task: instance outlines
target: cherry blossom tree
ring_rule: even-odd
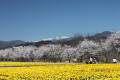
[[[68,47],[63,48],[65,49],[63,53],[62,54],[62,55],[64,59],[69,61],[70,62],[73,60],[78,58],[79,57],[79,53],[77,52],[77,48],[73,48],[68,46]]]
[[[47,56],[49,59],[49,61],[51,61],[55,62],[60,61],[61,63],[62,59],[62,53],[64,50],[64,48],[60,45],[49,45],[47,46],[51,49],[47,50],[49,51],[45,53],[48,53]]]
[[[95,42],[94,41],[85,39],[86,40],[82,41],[79,45],[78,43],[77,49],[78,47],[78,51],[81,57],[80,56],[81,60],[82,61],[84,60],[82,59],[87,59],[91,57],[91,56],[95,56],[94,57],[98,55],[102,52],[102,48],[100,44]]]
[[[114,33],[110,35],[112,36],[109,36],[105,42],[106,43],[103,43],[104,54],[106,58],[106,62],[109,62],[113,59],[111,58],[115,58],[119,59],[120,55],[119,52],[120,54],[120,32],[112,32]]]

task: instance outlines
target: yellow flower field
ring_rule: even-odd
[[[48,63],[32,62],[0,62],[0,80],[120,80],[120,64],[90,64],[74,63]]]

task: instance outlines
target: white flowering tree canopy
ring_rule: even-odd
[[[86,39],[87,40],[82,41],[78,46],[79,52],[85,54],[85,53],[94,54],[99,53],[97,52],[101,51],[100,45],[97,43],[93,41],[90,41]]]
[[[74,57],[74,59],[79,57],[79,53],[77,52],[77,48],[73,48],[69,47],[67,48],[66,48],[62,54],[62,56],[66,59],[73,59]]]
[[[103,44],[105,49],[105,50],[109,51],[114,48],[115,49],[119,51],[120,53],[120,32],[113,32],[113,34],[111,34],[111,36],[107,38],[106,42]]]

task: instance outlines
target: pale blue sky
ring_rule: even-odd
[[[62,36],[70,36],[77,33],[84,34],[89,33],[93,33],[105,31],[116,31],[120,30],[120,0],[0,0],[0,40],[23,40],[28,41],[26,40],[35,41],[51,37]]]

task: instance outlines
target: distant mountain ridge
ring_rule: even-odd
[[[27,42],[20,40],[6,41],[0,41],[0,49],[2,49],[16,46],[23,46],[34,45],[39,47],[39,46],[47,44],[60,44],[58,43],[63,44],[71,44],[71,40],[73,42],[75,41],[71,39],[74,39],[72,37],[62,36],[63,37],[59,37],[44,39],[39,41],[33,42]],[[114,32],[107,31],[105,31],[101,33],[96,33],[96,34],[92,36],[95,36],[97,38],[101,37],[99,38],[103,37],[107,37],[109,36]]]
[[[8,48],[11,47],[22,44],[25,44],[26,42],[19,40],[14,40],[12,41],[0,41],[0,49]]]
[[[105,31],[101,33],[96,33],[95,36],[106,37],[110,36],[113,32],[107,31]]]

